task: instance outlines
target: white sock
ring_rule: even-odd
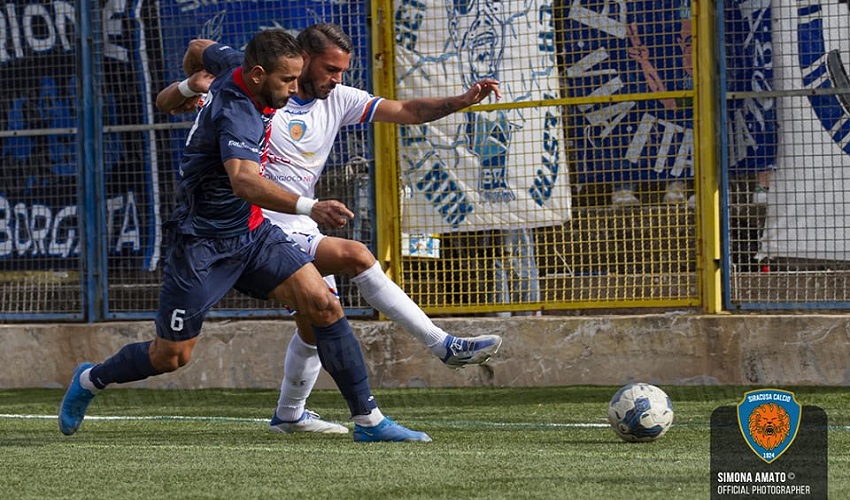
[[[82,372],[80,375],[80,379],[79,381],[82,387],[87,390],[93,394],[97,394],[101,390],[95,386],[91,380],[90,376],[90,372],[92,368],[90,367]]]
[[[359,415],[353,416],[353,421],[358,425],[362,427],[373,427],[377,425],[384,419],[384,416],[378,407],[377,407],[372,410],[370,414],[366,415]]]
[[[289,344],[285,358],[284,375],[280,388],[280,395],[276,412],[277,417],[284,421],[295,421],[302,415],[308,397],[316,383],[321,370],[321,364],[316,347],[307,344],[299,337],[297,327],[295,333]]]
[[[384,274],[379,263],[377,262],[371,267],[350,280],[356,284],[362,297],[372,306],[392,321],[398,324],[422,342],[437,356],[441,358],[447,353],[444,344],[448,334],[434,324],[431,320],[406,293]]]

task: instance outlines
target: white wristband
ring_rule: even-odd
[[[189,86],[188,78],[181,81],[178,85],[178,89],[183,96],[187,98],[192,97],[198,96],[200,94],[191,90]]]
[[[300,196],[296,202],[295,209],[295,213],[299,215],[303,215],[310,216],[314,205],[318,202],[318,200],[309,198],[308,197]]]

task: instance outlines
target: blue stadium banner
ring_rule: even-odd
[[[603,98],[662,92],[692,91],[694,82],[694,50],[691,0],[656,0],[608,2],[576,0],[565,5],[564,58],[568,96],[579,98]],[[575,168],[579,182],[634,182],[642,180],[690,179],[694,174],[694,156],[693,103],[691,99],[670,99],[666,98],[576,105],[571,109],[569,131],[576,147]],[[771,90],[772,80],[770,5],[768,0],[733,0],[725,4],[728,27],[726,40],[730,69],[730,91]],[[733,129],[731,144],[733,151],[731,166],[733,173],[774,167],[776,152],[776,111],[772,99],[744,99],[729,103],[729,116]]]
[[[771,0],[733,0],[725,3],[726,36],[725,45],[727,72],[727,91],[754,93],[743,98],[727,100],[727,115],[729,146],[729,162],[730,175],[775,169],[777,156],[778,132],[776,99],[772,96],[764,97],[757,94],[774,91],[774,73]]]
[[[0,115],[6,132],[0,139],[0,251],[0,269],[76,269],[81,248],[78,151],[76,141],[78,99],[76,3],[63,1],[11,0],[0,11],[0,78],[5,84],[0,100]],[[107,256],[125,256],[140,267],[156,266],[159,242],[156,165],[152,136],[136,131],[110,131],[104,134],[102,169],[105,189],[103,194]],[[103,127],[152,124],[151,75],[157,54],[148,52],[150,34],[155,34],[156,8],[154,0],[103,1],[96,10],[97,24],[102,28],[97,45],[103,50],[97,66],[102,73],[93,77],[102,84],[95,92],[102,101],[100,113]]]
[[[565,11],[565,58],[568,96],[578,98],[615,96],[689,90],[693,90],[693,54],[690,0],[663,1],[651,0],[628,2],[575,1],[568,4]],[[654,99],[586,104],[573,107],[570,114],[570,133],[576,146],[575,169],[580,183],[605,181],[632,182],[644,179],[688,178],[693,176],[694,150],[692,99]]]

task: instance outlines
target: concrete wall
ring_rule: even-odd
[[[615,385],[637,380],[666,385],[689,384],[818,385],[850,385],[850,315],[698,315],[670,313],[634,316],[536,317],[442,319],[434,321],[446,330],[464,336],[495,332],[505,340],[498,357],[487,366],[452,370],[445,367],[415,339],[389,322],[359,321],[351,322],[363,346],[373,387],[551,386],[584,384]],[[64,387],[78,362],[104,360],[124,344],[153,338],[153,322],[123,322],[98,324],[0,325],[0,388]],[[140,388],[278,388],[285,351],[295,327],[291,321],[208,321],[189,365],[176,372],[135,383]],[[323,372],[318,388],[334,388],[331,379]]]

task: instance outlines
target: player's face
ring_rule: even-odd
[[[306,99],[326,99],[335,86],[342,83],[344,72],[348,70],[350,63],[351,55],[336,46],[332,46],[321,53],[306,57],[305,67],[299,79],[299,97]]]
[[[284,107],[287,103],[290,97],[296,94],[298,90],[298,77],[302,71],[304,62],[302,57],[293,58],[287,57],[280,57],[274,70],[266,74],[261,88],[258,94],[258,97],[262,104],[274,109],[279,109]]]

